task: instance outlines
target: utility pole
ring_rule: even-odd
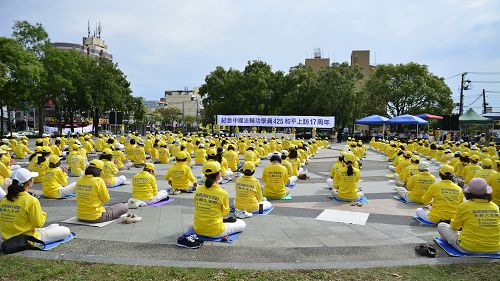
[[[459,115],[462,115],[463,113],[463,109],[464,103],[463,105],[464,96],[464,92],[463,94],[464,88],[464,81],[465,77],[467,74],[467,72],[465,72],[461,74],[461,79],[460,96],[459,113]]]
[[[486,102],[485,90],[484,88],[482,92],[483,98],[483,114],[487,113],[487,106],[488,104]]]

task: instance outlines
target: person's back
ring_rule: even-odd
[[[46,213],[42,209],[38,200],[25,191],[21,191],[13,201],[9,201],[5,196],[0,202],[0,222],[0,226],[2,237],[4,241],[12,237],[22,234],[30,235],[39,238],[38,232],[36,230],[44,225],[46,218]]]
[[[159,148],[158,152],[159,162],[162,164],[166,164],[170,162],[170,155],[169,151],[166,146],[163,146],[163,145]]]
[[[348,172],[349,167],[345,166],[338,169],[336,173],[336,178],[334,181],[335,185],[338,186],[338,190],[337,195],[339,198],[351,200],[357,199],[359,190],[357,184],[360,177],[360,173],[359,169],[352,167],[353,174],[349,175]]]
[[[437,223],[443,221],[451,220],[454,216],[458,207],[463,201],[463,193],[461,188],[450,180],[442,180],[442,181],[435,183],[430,186],[426,192],[422,197],[422,203],[427,204],[432,203],[432,207],[429,212],[428,216],[430,221]]]
[[[473,161],[472,159],[476,156],[478,161],[479,159],[479,157],[475,155],[474,156],[474,157],[471,157],[471,163],[465,167],[463,171],[464,181],[467,184],[473,178],[477,171],[481,170],[482,169],[477,163],[477,161]]]
[[[77,218],[80,220],[86,220],[90,221],[97,220],[101,217],[102,213],[106,211],[103,205],[109,201],[110,197],[105,183],[103,179],[99,177],[95,177],[92,175],[84,175],[77,180],[75,191],[77,200]]]
[[[256,157],[257,159],[256,155],[253,150],[248,150],[244,152],[244,161],[247,162],[252,162],[256,164]]]
[[[132,188],[133,186],[132,194],[132,198],[142,200],[151,200],[158,192],[157,186],[156,179],[153,175],[146,171],[142,170],[135,175],[132,180]]]
[[[409,199],[414,202],[421,203],[422,201],[422,197],[427,191],[430,186],[435,183],[435,176],[431,174],[428,170],[423,170],[425,171],[420,170],[417,174],[414,175],[409,178],[407,184],[407,188],[410,192],[409,193]]]
[[[129,144],[129,145],[125,147],[125,151],[127,155],[127,157],[130,161],[135,162],[135,153],[136,147],[135,143],[133,144]]]
[[[145,151],[143,146],[139,145],[137,145],[134,150],[134,161],[133,161],[135,165],[141,165],[145,163],[146,159]]]
[[[196,191],[193,199],[195,207],[194,210],[194,229],[197,234],[205,236],[217,236],[224,232],[225,228],[226,228],[223,222],[223,217],[229,214],[229,203],[227,191],[222,188],[217,184],[214,184],[208,188],[204,185],[200,186]]]
[[[59,190],[61,186],[67,186],[67,175],[59,166],[54,168],[49,168],[45,173],[42,185],[42,190],[44,197],[49,198],[60,198],[60,192]]]
[[[72,151],[69,155],[67,161],[70,168],[70,173],[73,175],[82,175],[85,168],[85,161],[83,157],[76,151]]]
[[[196,180],[193,175],[190,167],[184,162],[180,162],[176,161],[176,163],[170,167],[166,175],[165,174],[165,179],[172,182],[172,188],[178,190],[188,190],[190,182],[194,183]]]
[[[252,176],[248,176],[244,175],[236,180],[235,191],[236,191],[235,204],[235,209],[249,211],[257,210],[259,202],[262,200],[262,191],[259,180]]]
[[[454,229],[461,229],[459,237],[459,245],[466,250],[473,252],[500,252],[500,221],[499,206],[492,202],[486,199],[479,199],[475,198],[463,203],[458,207],[456,215],[451,221],[450,226]]]
[[[195,164],[203,164],[206,160],[206,150],[202,147],[198,147],[200,148],[195,149],[194,155],[195,159]]]
[[[291,163],[291,162],[286,159],[282,159],[281,164],[282,165],[286,168],[289,176],[292,176],[293,172],[293,167]]]
[[[108,186],[111,185],[115,184],[115,178],[118,173],[118,169],[116,165],[112,162],[108,160],[104,160],[103,158],[104,165],[103,172],[102,170],[101,177],[105,182]]]
[[[287,182],[289,177],[286,168],[279,163],[272,163],[265,167],[263,173],[262,178],[265,184],[264,189],[264,196],[271,198],[281,198],[287,195],[287,189],[284,187]]]
[[[238,169],[237,167],[239,162],[239,158],[238,153],[233,150],[227,150],[226,152],[225,150],[223,157],[226,158],[227,162],[228,162],[228,166],[233,172],[237,170]]]

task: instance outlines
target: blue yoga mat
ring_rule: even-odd
[[[66,239],[61,240],[46,244],[45,244],[44,248],[42,245],[40,248],[41,250],[46,251],[47,251],[56,247],[63,243],[67,242],[75,238],[76,236],[77,235],[73,232],[71,232],[70,235],[65,238]]]
[[[291,189],[295,188],[296,184],[295,182],[294,184],[290,185],[285,185],[285,187],[289,187],[287,188]]]
[[[430,221],[424,220],[424,219],[420,217],[415,214],[414,216],[413,214],[413,218],[420,222],[421,224],[428,225],[437,225],[437,223],[434,223]]]
[[[448,255],[455,257],[480,257],[487,258],[500,259],[500,254],[475,253],[463,253],[459,251],[450,244],[441,238],[436,236],[435,235],[434,240]]]
[[[365,197],[360,198],[362,199],[356,200],[351,200],[341,199],[334,197],[333,196],[333,201],[336,202],[358,202],[363,204],[367,204],[368,203],[368,199]]]
[[[399,196],[396,195],[392,197],[394,198],[394,199],[401,202],[407,204],[412,205],[419,204],[415,202],[410,202],[403,198]]]
[[[274,208],[274,206],[270,206],[272,207],[268,209],[264,209],[262,214],[259,214],[259,211],[257,210],[253,212],[252,213],[252,214],[257,215],[266,215],[271,212]],[[235,209],[232,205],[230,208],[230,212],[235,212]]]
[[[62,198],[46,198],[45,196],[41,195],[40,194],[40,198],[50,199],[54,199],[58,200],[60,199],[75,198],[76,196],[76,194],[74,193],[70,194],[69,194]]]
[[[292,197],[291,193],[288,193],[285,197],[281,198],[271,198],[267,197],[268,200],[291,200],[292,198]]]
[[[239,233],[234,233],[228,236],[229,238],[229,240],[222,240],[222,238],[217,238],[202,236],[197,234],[198,238],[203,241],[218,242],[231,244],[241,233],[242,232],[237,232]],[[193,228],[192,227],[189,231],[184,234],[184,235],[188,236],[194,234],[196,234]]]

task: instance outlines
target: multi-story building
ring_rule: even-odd
[[[56,48],[66,50],[75,50],[79,51],[84,54],[91,56],[100,57],[104,57],[112,60],[113,56],[109,53],[108,48],[101,36],[102,29],[100,23],[93,32],[91,35],[90,26],[88,24],[88,32],[87,37],[83,37],[82,44],[70,43],[62,42],[58,42],[51,44]]]
[[[182,90],[169,90],[165,91],[165,97],[160,99],[158,103],[159,106],[169,107],[173,107],[178,108],[181,112],[183,116],[195,116],[197,120],[201,113],[202,108],[201,97],[198,93],[198,88],[191,90],[186,89]]]
[[[370,50],[353,50],[351,53],[351,66],[357,65],[361,67],[363,73],[365,78],[369,76],[373,71],[375,67],[375,66],[370,65]]]
[[[318,49],[314,49],[314,57],[312,58],[306,58],[305,61],[305,66],[307,66],[311,67],[313,71],[318,72],[319,72],[321,68],[330,66],[330,59],[328,58],[323,58],[322,56],[321,49],[317,48]]]

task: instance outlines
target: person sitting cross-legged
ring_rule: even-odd
[[[132,198],[130,198],[128,202],[130,208],[135,208],[145,206],[148,204],[153,204],[158,202],[169,198],[168,194],[166,190],[158,190],[157,183],[155,176],[155,168],[154,164],[150,163],[146,163],[144,169],[133,176],[132,183],[133,189],[132,194]]]

